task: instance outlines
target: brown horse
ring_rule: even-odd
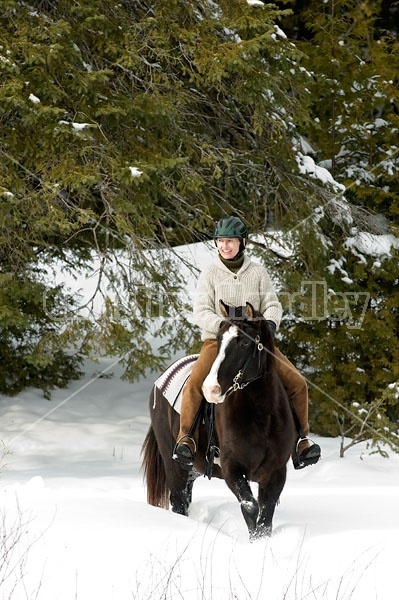
[[[295,427],[288,397],[276,373],[273,352],[273,339],[266,321],[249,303],[244,307],[230,307],[221,302],[226,319],[218,334],[218,354],[203,387],[205,397],[215,405],[215,432],[220,455],[220,465],[213,464],[211,477],[223,478],[240,503],[251,540],[271,534],[274,511],[286,481],[286,467],[295,440]],[[192,496],[192,490],[195,479],[206,472],[206,457],[208,442],[207,431],[201,418],[199,426],[199,440],[193,469],[188,472],[172,459],[173,450],[179,430],[179,415],[171,406],[159,390],[154,386],[150,399],[151,425],[143,445],[143,464],[147,488],[147,499],[151,505],[168,508],[170,502],[173,512],[187,515]],[[258,483],[258,499],[252,495],[250,481]]]

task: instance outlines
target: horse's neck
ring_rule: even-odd
[[[275,409],[276,404],[279,394],[279,382],[278,377],[275,371],[267,372],[256,382],[256,386],[254,386],[251,395],[251,399],[253,406],[264,414],[267,414],[271,412]]]

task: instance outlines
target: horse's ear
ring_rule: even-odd
[[[246,318],[249,320],[254,320],[256,316],[254,307],[248,302],[246,302],[246,306],[245,310]]]
[[[219,300],[219,304],[221,312],[224,317],[229,318],[229,306],[221,300]]]

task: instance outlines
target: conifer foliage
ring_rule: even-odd
[[[304,3],[284,1],[294,8],[295,19],[290,15],[292,31],[304,53],[303,66],[314,75],[309,88],[311,93],[311,111],[315,118],[306,135],[312,144],[312,155],[320,165],[326,166],[337,181],[343,185],[345,198],[352,204],[351,214],[341,205],[342,213],[331,220],[320,212],[317,226],[327,249],[319,264],[318,291],[322,293],[323,306],[318,318],[295,324],[288,350],[309,373],[312,402],[313,428],[320,432],[352,437],[358,441],[371,438],[375,444],[385,442],[398,449],[397,425],[399,417],[397,405],[384,401],[391,396],[386,392],[399,378],[399,339],[398,252],[398,179],[399,175],[398,122],[399,92],[397,74],[399,51],[398,4],[374,0],[331,0],[327,2],[308,1]]]
[[[146,335],[151,331],[172,342],[169,351],[190,347],[191,333],[185,318],[173,318],[188,312],[177,295],[182,282],[172,256],[160,250],[173,245],[202,238],[224,211],[236,210],[261,223],[300,210],[304,189],[310,202],[317,186],[297,171],[292,140],[298,125],[307,123],[305,84],[309,76],[298,68],[298,52],[274,23],[279,13],[273,6],[251,6],[241,0],[215,4],[204,0],[194,3],[181,0],[145,1],[28,2],[5,0],[0,9],[1,43],[0,131],[1,141],[1,285],[4,301],[0,315],[5,347],[16,350],[23,364],[37,356],[36,366],[40,370],[43,360],[49,367],[57,353],[71,352],[78,358],[91,351],[123,355],[128,376],[140,375],[145,368],[159,366],[166,347],[153,354]],[[106,296],[102,314],[74,309],[62,288],[53,283],[52,267],[57,266],[66,274],[94,264],[97,293]],[[15,301],[21,278],[34,289],[39,283],[66,317],[54,319],[44,301],[23,307],[27,332],[31,326],[37,332],[19,352],[11,315],[21,315]],[[41,345],[43,322],[53,333],[51,347]],[[0,380],[0,390],[16,391],[5,375]]]

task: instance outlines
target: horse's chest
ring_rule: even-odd
[[[268,438],[272,436],[273,432],[273,418],[264,411],[258,411],[240,406],[235,410],[226,411],[222,409],[217,416],[218,429],[221,435],[226,441],[231,437],[235,439],[242,438],[242,443],[254,443],[257,439],[262,446]]]
[[[252,413],[249,418],[247,412],[238,410],[219,415],[218,426],[219,445],[221,452],[221,469],[229,471],[232,465],[241,465],[251,478],[256,482],[258,470],[268,468],[276,461],[279,446],[282,442],[274,423],[273,416],[266,414],[258,415],[255,419]]]
[[[246,457],[249,462],[256,462],[264,460],[265,453],[269,451],[270,445],[274,443],[273,436],[270,436],[270,425],[264,419],[262,423],[250,422],[238,417],[234,419],[231,418],[225,421],[222,426],[218,428],[219,440],[219,446],[225,455],[232,457],[236,460],[240,457]]]

